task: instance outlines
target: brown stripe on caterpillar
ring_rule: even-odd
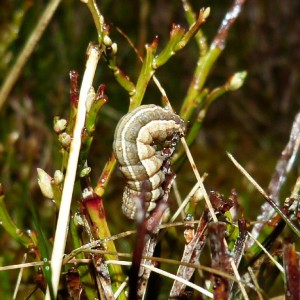
[[[142,197],[145,202],[145,206],[148,213],[156,207],[156,201],[163,196],[164,192],[161,186],[165,179],[165,175],[162,167],[165,161],[171,156],[180,137],[184,135],[186,131],[186,124],[179,116],[167,109],[154,105],[143,105],[126,114],[119,122],[116,128],[113,146],[113,149],[121,171],[127,181],[123,196],[122,210],[127,217],[131,219],[135,219],[136,210],[135,197]]]

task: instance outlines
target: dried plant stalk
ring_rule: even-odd
[[[100,53],[98,48],[90,45],[88,49],[88,57],[85,71],[81,87],[78,105],[78,109],[72,142],[71,143],[70,152],[63,190],[61,203],[56,230],[52,255],[51,259],[52,279],[53,296],[56,297],[57,293],[62,263],[63,256],[65,248],[68,230],[68,226],[71,202],[76,174],[81,142],[81,134],[84,126],[86,114],[86,102],[88,93],[93,81],[94,76],[97,64],[100,57]],[[51,296],[49,286],[46,295],[46,299],[50,300]]]

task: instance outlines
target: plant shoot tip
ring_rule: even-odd
[[[210,7],[208,7],[204,9],[203,13],[203,17],[204,19],[208,18],[208,17],[210,14],[210,9],[211,11]]]

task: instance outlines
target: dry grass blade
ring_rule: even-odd
[[[281,154],[281,156],[278,161],[272,178],[269,184],[268,188],[269,196],[277,205],[279,201],[279,193],[283,185],[286,180],[287,175],[290,171],[292,167],[295,162],[296,157],[299,150],[300,142],[300,113],[298,113],[295,118],[292,127],[289,140],[287,144]],[[262,205],[261,210],[261,214],[257,218],[258,222],[254,225],[251,233],[256,239],[263,228],[265,222],[266,222],[271,218],[274,213],[274,209],[267,202]],[[249,249],[253,243],[249,240],[247,244],[247,248]]]
[[[284,274],[284,270],[283,268],[272,256],[262,244],[256,239],[254,237],[249,231],[248,234],[254,242],[258,244],[259,246],[263,251],[270,259],[276,266],[282,274],[283,272]]]
[[[181,282],[185,285],[190,287],[207,296],[211,298],[213,297],[213,294],[208,291],[207,290],[188,281],[174,275],[168,272],[162,270],[150,265],[141,265],[141,266],[150,270],[157,273],[172,279]],[[130,266],[131,264],[131,262],[125,261],[117,261],[109,260],[105,262],[108,264],[117,264],[126,266]]]
[[[189,161],[196,178],[204,197],[205,201],[210,213],[212,218],[214,222],[217,222],[217,218],[211,203],[209,199],[208,195],[204,186],[203,181],[196,166],[195,162],[192,156],[188,146],[185,139],[181,137],[181,141],[185,150]]]
[[[65,256],[63,260],[63,264],[65,264],[69,262],[69,260],[70,260],[78,254],[87,250],[90,251],[92,248],[102,246],[100,245],[109,241],[113,241],[118,239],[126,237],[135,233],[137,232],[135,231],[126,231],[112,236],[106,239],[93,241],[82,246],[78,248],[73,250],[72,252]]]
[[[76,173],[81,143],[81,135],[85,120],[86,114],[86,104],[85,104],[89,90],[92,85],[97,64],[100,57],[100,53],[97,47],[91,45],[88,50],[88,57],[85,71],[81,87],[78,105],[78,109],[71,147],[63,190],[61,204],[58,219],[51,261],[52,277],[52,284],[54,296],[56,296],[58,288],[63,256],[67,237],[70,209]],[[50,299],[50,291],[48,287],[46,295],[46,299]]]
[[[280,216],[295,234],[300,238],[300,233],[298,229],[295,226],[287,217],[281,210],[277,205],[266,193],[261,187],[250,175],[237,161],[230,153],[227,153],[228,156],[241,173],[250,181],[257,190],[274,209]]]
[[[190,163],[192,167],[193,171],[200,186],[200,188],[203,194],[206,204],[211,215],[213,221],[216,222],[218,221],[210,200],[207,193],[202,180],[196,166],[193,158],[186,142],[184,138],[180,138],[183,145]],[[245,299],[249,299],[248,298],[247,294],[240,280],[241,278],[239,275],[237,268],[234,261],[232,260],[231,259],[231,264],[234,274],[238,280],[238,282],[242,292]],[[225,243],[226,245],[226,241],[224,241]]]
[[[117,299],[121,293],[126,287],[128,284],[128,276],[125,281],[122,283],[118,289],[114,294],[114,298]]]
[[[11,90],[19,77],[20,73],[41,37],[48,24],[49,23],[61,0],[53,0],[48,3],[48,5],[41,16],[38,23],[32,33],[22,51],[10,71],[4,83],[1,88],[0,93],[0,110],[5,102]]]
[[[264,299],[262,295],[261,294],[258,282],[257,281],[257,280],[253,271],[249,266],[248,268],[248,272],[253,282],[255,287],[256,287],[258,296],[259,298],[259,300],[263,300]]]
[[[186,197],[184,201],[181,204],[176,211],[172,216],[170,220],[170,223],[173,223],[189,202],[192,196],[196,193],[200,186],[199,187],[199,183],[197,183],[192,189]]]
[[[12,265],[4,266],[0,267],[0,271],[4,271],[16,269],[32,267],[40,266],[44,265],[44,262],[41,261],[39,262],[25,263]]]
[[[19,273],[16,284],[15,289],[13,296],[13,299],[16,299],[18,291],[21,281],[21,280],[23,273],[24,268],[20,268]],[[24,263],[26,261],[27,257],[27,253],[25,253],[23,257],[23,258],[22,262]]]

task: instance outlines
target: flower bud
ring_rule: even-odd
[[[49,199],[53,199],[54,195],[52,185],[52,177],[47,174],[43,169],[37,168],[38,178],[38,184],[40,188],[42,193],[45,197]]]
[[[208,17],[210,14],[210,7],[209,7],[205,8],[205,9],[203,13],[203,17],[204,19],[208,18]]]
[[[72,139],[70,135],[65,132],[61,133],[59,136],[59,140],[63,147],[65,148],[69,148]]]
[[[91,168],[90,167],[86,167],[82,169],[80,173],[80,177],[84,177],[88,175],[91,171]]]
[[[117,45],[118,44],[114,43],[111,45],[112,51],[112,52],[115,56],[117,52]]]
[[[60,133],[64,131],[66,129],[67,125],[67,121],[64,119],[57,119],[59,120],[55,120],[54,123],[54,130],[56,133]]]
[[[54,174],[54,181],[56,185],[60,185],[63,181],[64,179],[64,175],[60,170],[56,170]]]
[[[229,78],[228,83],[228,90],[233,91],[234,91],[240,88],[243,84],[247,75],[247,72],[245,71],[241,71],[243,72],[238,72],[234,74],[234,75]]]
[[[103,39],[103,42],[105,46],[110,47],[112,45],[112,41],[110,37],[107,35],[105,35]]]

